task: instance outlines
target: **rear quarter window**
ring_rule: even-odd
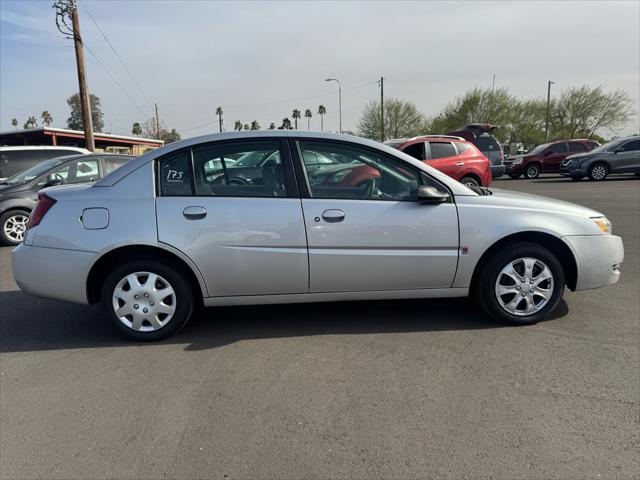
[[[190,156],[190,152],[187,150],[171,154],[159,160],[159,178],[160,192],[162,196],[190,196],[194,195],[193,188]]]
[[[500,145],[497,140],[493,137],[489,135],[480,135],[475,142],[478,149],[482,151],[501,151]]]

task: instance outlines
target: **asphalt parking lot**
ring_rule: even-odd
[[[29,297],[21,293],[12,281],[8,247],[0,250],[0,479],[47,478],[463,478],[640,478],[640,178],[619,176],[598,184],[547,176],[536,180],[497,180],[492,186],[537,193],[578,203],[600,210],[612,220],[614,233],[623,236],[626,254],[621,281],[611,288],[567,294],[554,319],[531,327],[504,327],[485,318],[470,302],[457,300],[347,303],[210,309],[193,320],[179,335],[161,343],[141,345],[122,342],[98,309]]]

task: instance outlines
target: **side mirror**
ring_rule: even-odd
[[[41,188],[44,188],[61,185],[64,183],[62,180],[55,178],[46,182],[44,186]]]
[[[434,204],[443,203],[447,201],[450,197],[448,193],[440,191],[434,187],[430,186],[423,185],[419,186],[417,194],[417,202],[424,204]]]

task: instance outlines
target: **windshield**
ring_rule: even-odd
[[[548,147],[549,147],[550,144],[541,144],[528,151],[527,154],[532,155],[538,154],[540,153]]]
[[[617,148],[624,142],[625,142],[625,138],[620,140],[616,140],[597,147],[590,151],[589,153],[610,152],[614,151]]]
[[[4,183],[11,185],[15,185],[24,183],[30,181],[43,174],[52,168],[63,163],[66,159],[62,157],[56,158],[45,161],[31,168],[17,174],[7,179]]]

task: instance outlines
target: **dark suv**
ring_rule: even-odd
[[[603,180],[611,173],[634,173],[640,176],[640,135],[615,140],[585,153],[569,156],[561,162],[560,173],[575,180],[579,180],[585,177],[595,181]]]
[[[491,124],[470,124],[458,130],[446,134],[448,135],[459,136],[473,143],[489,161],[492,178],[497,178],[505,174],[504,159],[504,155],[502,147],[492,133],[498,128]]]
[[[587,152],[600,145],[598,142],[587,139],[576,139],[572,140],[563,140],[545,144],[539,145],[523,155],[516,156],[506,162],[507,174],[512,178],[517,178],[524,174],[525,177],[529,179],[537,178],[542,173],[554,173],[559,172],[561,163],[567,156],[579,153]]]
[[[86,183],[96,181],[136,157],[124,155],[100,154],[82,154],[55,158],[47,160],[27,170],[0,182],[0,243],[16,245],[22,241],[28,218],[37,201],[38,191],[43,188],[57,185]]]

